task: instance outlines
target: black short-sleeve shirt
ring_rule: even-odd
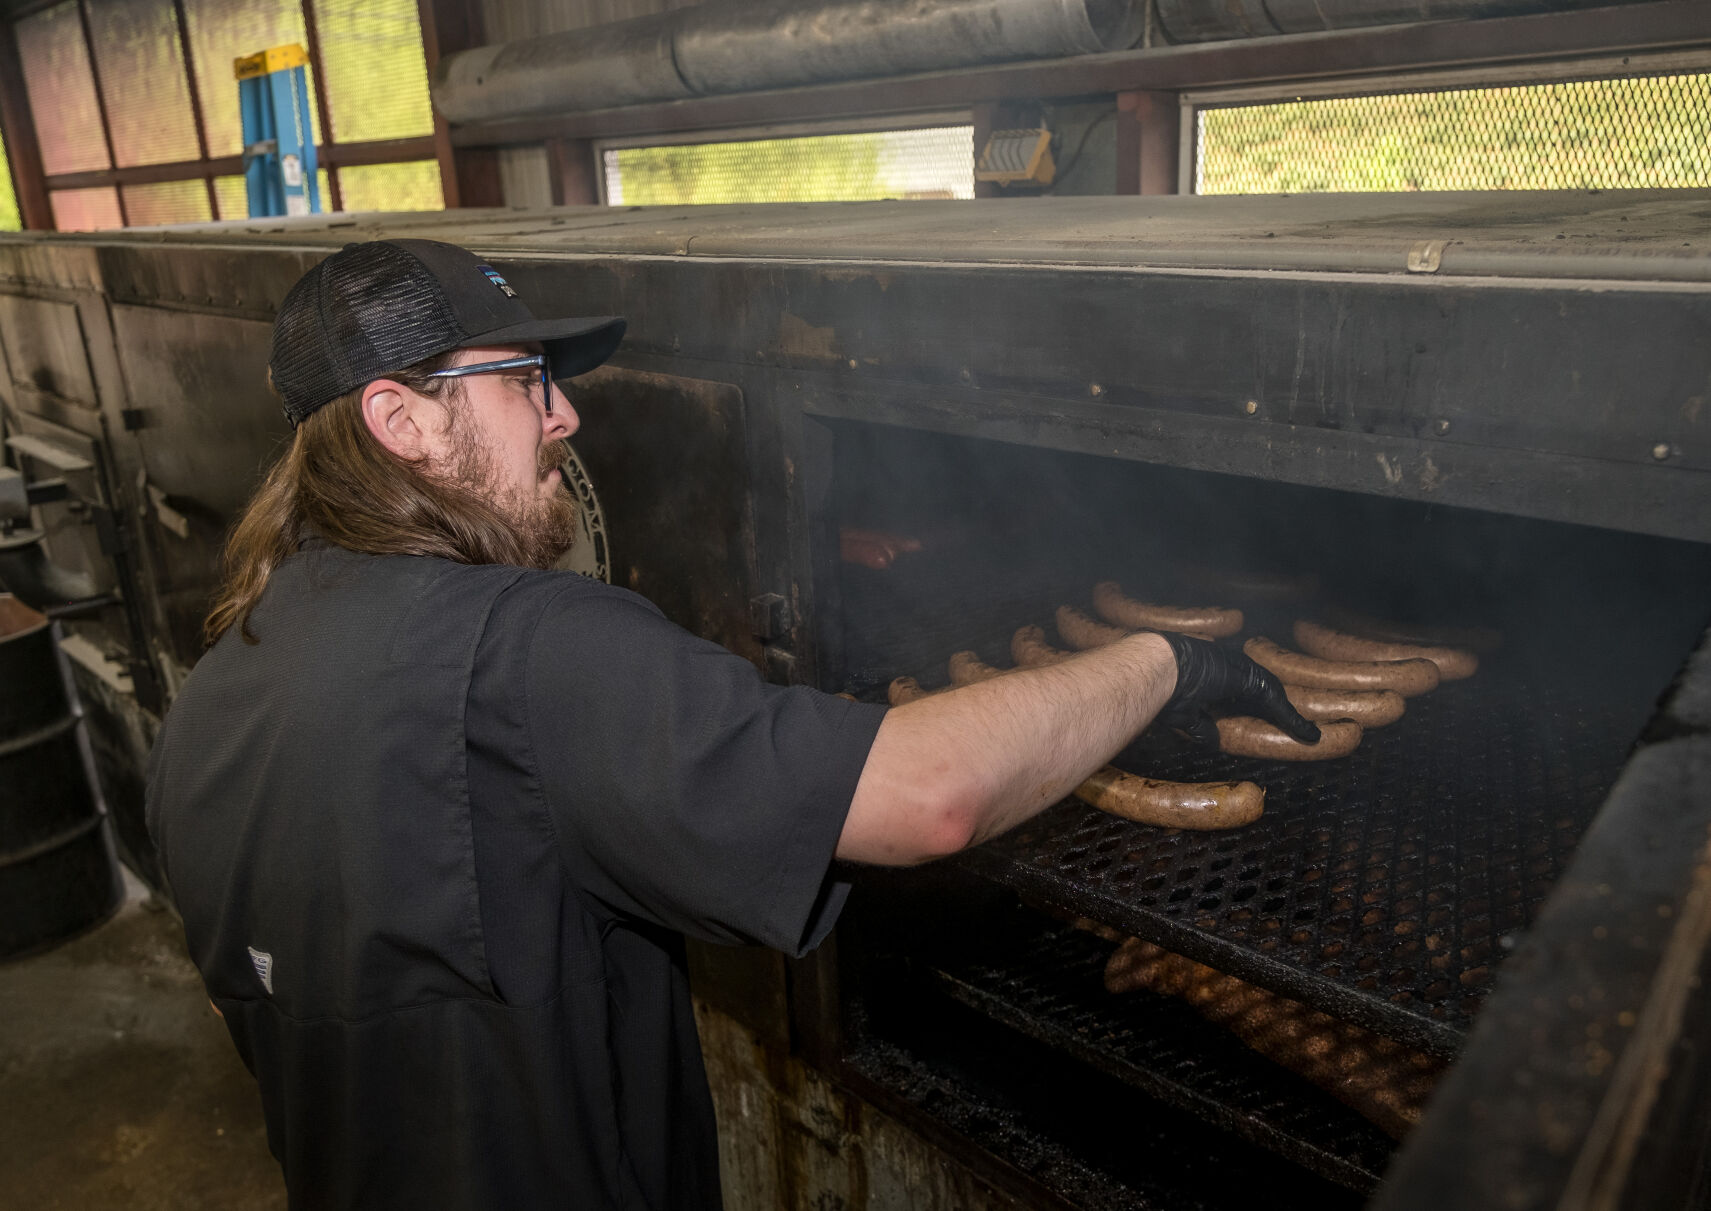
[[[227,633],[197,667],[165,720],[150,776],[149,817],[197,964],[262,1092],[270,1136],[296,1207],[707,1207],[719,1202],[713,1124],[685,980],[681,934],[805,951],[829,931],[847,890],[830,875],[833,851],[882,711],[804,689],[767,686],[747,662],[670,624],[643,598],[581,577],[404,557],[374,558],[319,545],[284,562],[251,621],[259,645]]]

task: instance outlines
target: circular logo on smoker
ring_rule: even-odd
[[[578,534],[576,542],[555,567],[563,570],[572,571],[610,583],[610,561],[604,517],[597,495],[585,468],[572,448],[566,443],[567,456],[561,467],[562,485],[574,495],[578,503]]]

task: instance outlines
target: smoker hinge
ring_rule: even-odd
[[[138,431],[147,427],[148,422],[146,410],[141,408],[126,408],[119,411],[124,430],[130,432]]]
[[[763,642],[770,643],[782,637],[789,631],[791,621],[789,604],[785,597],[776,593],[768,593],[751,598],[749,605],[751,633]]]

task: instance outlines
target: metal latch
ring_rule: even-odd
[[[1444,240],[1430,240],[1414,242],[1408,253],[1406,265],[1408,272],[1419,273],[1436,273],[1440,266],[1442,254],[1449,241]]]
[[[771,642],[784,636],[790,628],[790,609],[786,598],[776,593],[768,593],[751,598],[749,605],[751,633],[763,642]]]

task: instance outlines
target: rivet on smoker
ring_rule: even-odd
[[[1090,395],[1094,397],[1099,397],[1104,393],[1104,389],[1099,383],[1092,383],[1089,388]]]
[[[964,368],[959,371],[959,378],[965,382],[971,381],[972,377],[971,370]]]
[[[1668,460],[1672,453],[1672,448],[1668,442],[1660,442],[1653,446],[1651,453],[1654,459],[1660,461]]]
[[[1258,401],[1250,400],[1245,403],[1245,413],[1251,416],[1257,414],[1259,407]]]
[[[1451,422],[1447,419],[1440,419],[1435,422],[1435,430],[1438,435],[1447,435],[1451,427]]]

